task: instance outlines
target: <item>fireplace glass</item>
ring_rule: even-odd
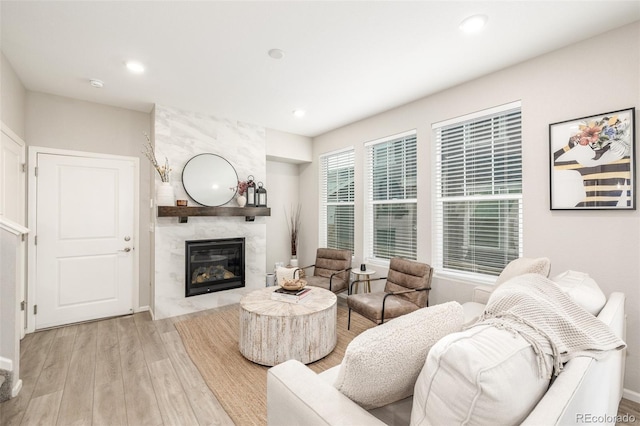
[[[185,297],[242,287],[245,287],[245,261],[244,256],[245,242],[244,238],[234,238],[230,239],[185,241],[186,259]]]

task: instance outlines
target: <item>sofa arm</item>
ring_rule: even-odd
[[[485,305],[488,301],[491,294],[496,287],[493,285],[479,285],[474,288],[472,298],[472,302],[480,303]]]
[[[268,369],[267,378],[267,419],[268,425],[278,426],[297,425],[354,425],[358,424],[375,425],[385,425],[381,421],[362,408],[320,377],[313,371],[297,360],[290,360]]]

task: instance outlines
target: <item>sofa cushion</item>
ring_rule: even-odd
[[[519,258],[512,261],[506,266],[498,277],[495,283],[496,286],[501,284],[516,276],[532,273],[536,273],[548,277],[550,270],[550,260],[544,256],[540,258]]]
[[[568,270],[550,279],[557,284],[565,294],[566,294],[575,302],[593,315],[597,316],[606,303],[606,297],[595,281],[586,273]]]
[[[346,350],[334,386],[352,400],[366,409],[373,409],[402,399],[412,395],[415,382],[424,364],[428,352],[432,345],[444,336],[461,329],[463,321],[463,309],[456,301],[420,309],[363,332],[351,341]]]
[[[444,425],[453,424],[482,425],[493,424],[497,425],[520,424],[546,392],[550,380],[541,378],[536,355],[530,344],[521,336],[502,329],[483,325],[446,336],[433,346],[415,385],[411,425]]]

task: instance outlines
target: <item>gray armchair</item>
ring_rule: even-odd
[[[299,268],[305,270],[312,267],[314,268],[313,275],[306,275],[305,278],[308,285],[319,287],[338,293],[347,290],[349,285],[349,278],[351,267],[351,252],[348,250],[343,250],[324,248],[319,248],[317,252],[315,264]]]
[[[398,317],[424,307],[428,306],[428,298],[433,270],[429,265],[422,263],[400,258],[393,258],[390,262],[388,276],[369,280],[372,281],[386,279],[384,291],[368,293],[352,294],[353,285],[361,281],[354,281],[351,285],[347,299],[348,311],[348,330],[350,326],[351,312],[353,310],[377,324],[382,324],[385,320]]]

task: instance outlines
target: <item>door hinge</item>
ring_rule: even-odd
[[[23,243],[26,239],[26,234],[22,233],[24,234],[21,234],[21,240]]]
[[[37,165],[34,169],[35,177],[38,177],[38,168]]]
[[[34,305],[33,310],[34,315],[37,315],[38,311],[38,305]]]
[[[26,173],[26,163],[22,163],[21,166],[23,174],[25,171]]]
[[[37,235],[35,236],[34,237],[34,245],[37,245],[38,241]]]
[[[25,311],[26,307],[26,303],[25,301],[21,301],[20,304],[20,309],[21,311]]]

